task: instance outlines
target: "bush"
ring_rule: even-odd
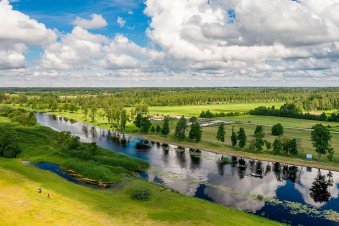
[[[134,200],[146,201],[149,200],[152,194],[151,190],[147,188],[136,187],[138,188],[133,188],[128,191],[129,195],[130,193],[130,198]]]
[[[284,134],[284,130],[283,126],[279,123],[273,126],[272,127],[272,135],[276,136],[280,136]]]
[[[18,143],[17,134],[15,131],[8,128],[0,128],[0,156],[2,156],[8,158],[16,158],[16,156],[20,153],[20,149]]]

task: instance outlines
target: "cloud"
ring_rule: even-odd
[[[129,10],[128,13],[129,15],[133,15],[135,13],[133,11]]]
[[[101,16],[103,15],[93,14],[92,14],[90,20],[84,19],[80,17],[75,17],[77,18],[73,21],[73,25],[74,25],[87,29],[95,29],[102,28],[107,26],[107,21]]]
[[[52,30],[46,28],[44,24],[39,23],[28,16],[18,11],[14,10],[8,1],[1,1],[0,4],[0,70],[7,69],[14,69],[21,68],[25,67],[25,58],[24,53],[29,45],[46,46],[55,41],[57,37],[56,33]]]
[[[140,47],[123,35],[118,34],[112,39],[102,35],[94,34],[80,27],[76,26],[71,33],[65,35],[58,41],[49,46],[44,52],[40,67],[47,69],[62,70],[91,70],[91,67],[96,67],[111,70],[143,68],[150,67],[151,63],[159,62],[164,58],[163,53],[152,49]]]
[[[339,84],[339,69],[338,65],[339,49],[339,4],[337,0],[329,0],[325,2],[310,0],[291,1],[287,0],[263,0],[259,1],[243,0],[170,0],[147,0],[144,12],[149,18],[149,26],[146,31],[148,44],[138,45],[123,34],[112,33],[106,36],[88,30],[107,26],[106,20],[100,15],[94,14],[88,19],[77,17],[73,23],[75,28],[69,33],[60,33],[47,28],[42,24],[20,12],[13,10],[7,1],[2,1],[0,7],[0,54],[1,84],[5,82],[1,76],[10,74],[11,69],[16,76],[26,75],[27,81],[35,82],[28,79],[33,70],[39,70],[35,77],[30,78],[46,77],[42,70],[56,72],[57,76],[87,77],[84,82],[97,79],[105,85],[113,75],[120,85],[129,85],[135,84],[149,86],[148,80],[152,78],[152,85],[159,86],[236,86],[242,85],[259,86],[285,85],[298,86],[326,86]],[[24,71],[17,70],[25,66],[25,52],[33,45],[43,46],[42,58],[39,65],[30,66],[32,70]],[[131,15],[136,7],[136,1],[113,0],[110,5],[124,4],[124,11]],[[117,17],[118,25],[134,31],[129,33],[129,37],[137,37],[139,30],[129,26],[123,17]]]
[[[319,1],[303,1],[299,3],[294,1],[280,0],[273,1],[269,0],[256,1],[246,0],[214,0],[209,1],[201,0],[190,0],[186,1],[176,0],[169,1],[147,0],[145,12],[151,19],[150,26],[146,33],[152,42],[161,47],[167,56],[172,58],[172,67],[186,67],[181,70],[188,69],[218,69],[220,73],[224,73],[228,70],[237,70],[238,68],[230,67],[231,62],[241,62],[245,64],[241,70],[250,72],[249,67],[258,62],[274,61],[279,64],[289,59],[310,58],[324,58],[336,55],[338,50],[332,46],[338,46],[339,37],[338,18],[337,13],[338,1],[329,1],[318,7]]]
[[[120,27],[124,27],[126,23],[126,22],[122,17],[118,17],[117,19],[117,23],[118,23]]]

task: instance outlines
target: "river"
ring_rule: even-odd
[[[149,162],[151,166],[149,170],[140,174],[141,177],[151,182],[158,183],[175,190],[185,195],[196,197],[211,201],[228,207],[235,208],[281,222],[293,225],[320,225],[324,226],[339,225],[339,223],[328,219],[334,216],[338,217],[339,207],[339,199],[338,195],[339,185],[339,176],[338,172],[298,166],[285,165],[277,163],[245,159],[247,168],[240,167],[239,158],[223,155],[231,160],[234,164],[222,164],[218,162],[222,155],[203,151],[199,153],[192,153],[187,149],[183,152],[176,151],[176,146],[163,147],[155,143],[144,149],[136,148],[138,143],[144,141],[140,138],[127,136],[130,140],[125,146],[111,140],[110,131],[82,123],[44,113],[36,113],[38,123],[58,131],[69,131],[73,134],[80,137],[83,142],[95,142],[101,147]]]

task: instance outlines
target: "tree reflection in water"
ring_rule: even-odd
[[[310,191],[311,191],[310,195],[315,202],[319,202],[320,203],[324,202],[328,202],[330,197],[331,197],[331,193],[328,191],[328,187],[331,186],[333,186],[333,177],[331,171],[327,174],[328,178],[328,180],[326,180],[326,176],[325,175],[321,175],[321,172],[319,168],[318,170],[318,174],[311,186]]]

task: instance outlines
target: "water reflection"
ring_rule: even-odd
[[[327,174],[328,180],[327,180],[325,175],[322,175],[320,170],[319,168],[317,177],[314,180],[310,189],[311,192],[310,195],[316,203],[317,202],[321,203],[326,202],[328,202],[331,195],[328,189],[329,186],[333,186],[333,182],[332,173],[330,172]]]
[[[314,170],[307,168],[273,162],[258,161],[228,156],[221,156],[229,159],[229,164],[223,164],[220,160],[220,155],[193,149],[188,150],[165,144],[151,142],[133,137],[127,136],[125,145],[121,143],[122,137],[119,133],[92,127],[79,122],[72,124],[68,122],[53,119],[46,114],[37,114],[38,122],[56,129],[70,131],[75,135],[80,136],[82,141],[90,142],[94,141],[100,146],[134,157],[148,161],[152,167],[140,176],[146,179],[167,186],[187,195],[203,198],[227,206],[253,212],[271,219],[286,222],[291,224],[312,225],[333,225],[333,222],[305,214],[292,212],[288,202],[298,203],[307,207],[313,207],[320,211],[330,210],[339,211],[339,200],[338,196],[339,178],[339,172],[329,172],[325,170]],[[102,135],[107,139],[99,139]],[[101,134],[98,138],[96,134]],[[269,200],[278,200],[273,202]]]

